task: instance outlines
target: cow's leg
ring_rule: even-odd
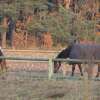
[[[6,60],[3,60],[3,65],[7,73],[8,68],[6,62]]]
[[[1,72],[3,72],[3,66],[1,62],[0,64],[1,68]]]
[[[74,76],[74,73],[76,64],[73,64],[72,67],[72,72],[71,76]]]
[[[2,61],[1,59],[0,61],[0,66],[1,70],[0,68],[1,72],[3,70]]]
[[[96,77],[99,77],[100,73],[100,64],[98,64],[98,71]]]
[[[82,77],[83,75],[81,64],[78,64],[79,69],[81,74]]]
[[[61,62],[59,61],[57,64],[57,72],[59,70],[61,66]]]
[[[1,65],[1,67],[2,73],[5,69],[7,73],[7,69],[6,62],[5,60],[2,60]]]

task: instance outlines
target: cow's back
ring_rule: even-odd
[[[100,45],[98,44],[74,44],[72,48],[70,53],[69,58],[74,59],[95,59],[100,60]]]

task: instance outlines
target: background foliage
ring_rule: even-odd
[[[26,16],[27,15],[30,13],[33,14],[34,20],[30,23],[27,26],[27,31],[28,29],[29,33],[34,34],[34,29],[44,30],[45,31],[49,31],[51,33],[55,44],[58,43],[66,44],[66,43],[70,37],[71,38],[73,34],[76,38],[77,38],[81,40],[93,40],[98,42],[100,37],[100,36],[96,36],[95,31],[95,27],[96,21],[94,20],[87,20],[84,18],[83,17],[86,12],[86,10],[87,9],[82,9],[82,7],[84,8],[84,6],[83,6],[86,2],[83,0],[79,0],[78,5],[79,8],[83,10],[81,11],[81,15],[79,14],[74,13],[70,10],[68,10],[64,9],[61,5],[59,8],[58,13],[56,11],[55,14],[49,14],[48,11],[47,0],[16,0],[13,2],[8,4],[6,3],[0,4],[0,14],[3,15],[8,14],[12,16],[15,21],[18,17],[19,10],[23,10]],[[38,7],[40,9],[44,9],[43,11],[39,12],[39,15],[35,16],[34,15],[34,8],[35,8]],[[42,17],[41,18],[37,16],[44,16]]]

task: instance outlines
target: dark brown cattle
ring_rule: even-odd
[[[100,60],[100,45],[98,44],[74,44],[65,49],[60,52],[56,58],[63,58],[78,59],[83,59],[84,60],[85,59],[92,60],[90,61],[95,60]],[[82,63],[69,62],[71,63],[68,63],[72,65],[72,77],[74,74],[76,64],[77,66],[78,64],[81,74],[82,75],[83,75],[81,65]],[[56,73],[59,69],[61,66],[61,62],[59,61],[54,61],[54,72]],[[96,77],[99,77],[100,71],[100,64],[98,64],[98,71]]]

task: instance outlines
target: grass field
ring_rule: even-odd
[[[100,81],[90,81],[78,80],[78,78],[74,80],[75,79],[57,79],[47,80],[47,74],[46,72],[27,71],[26,71],[10,71],[6,73],[5,73],[0,76],[0,100],[100,100]],[[44,77],[45,75],[46,77]]]

